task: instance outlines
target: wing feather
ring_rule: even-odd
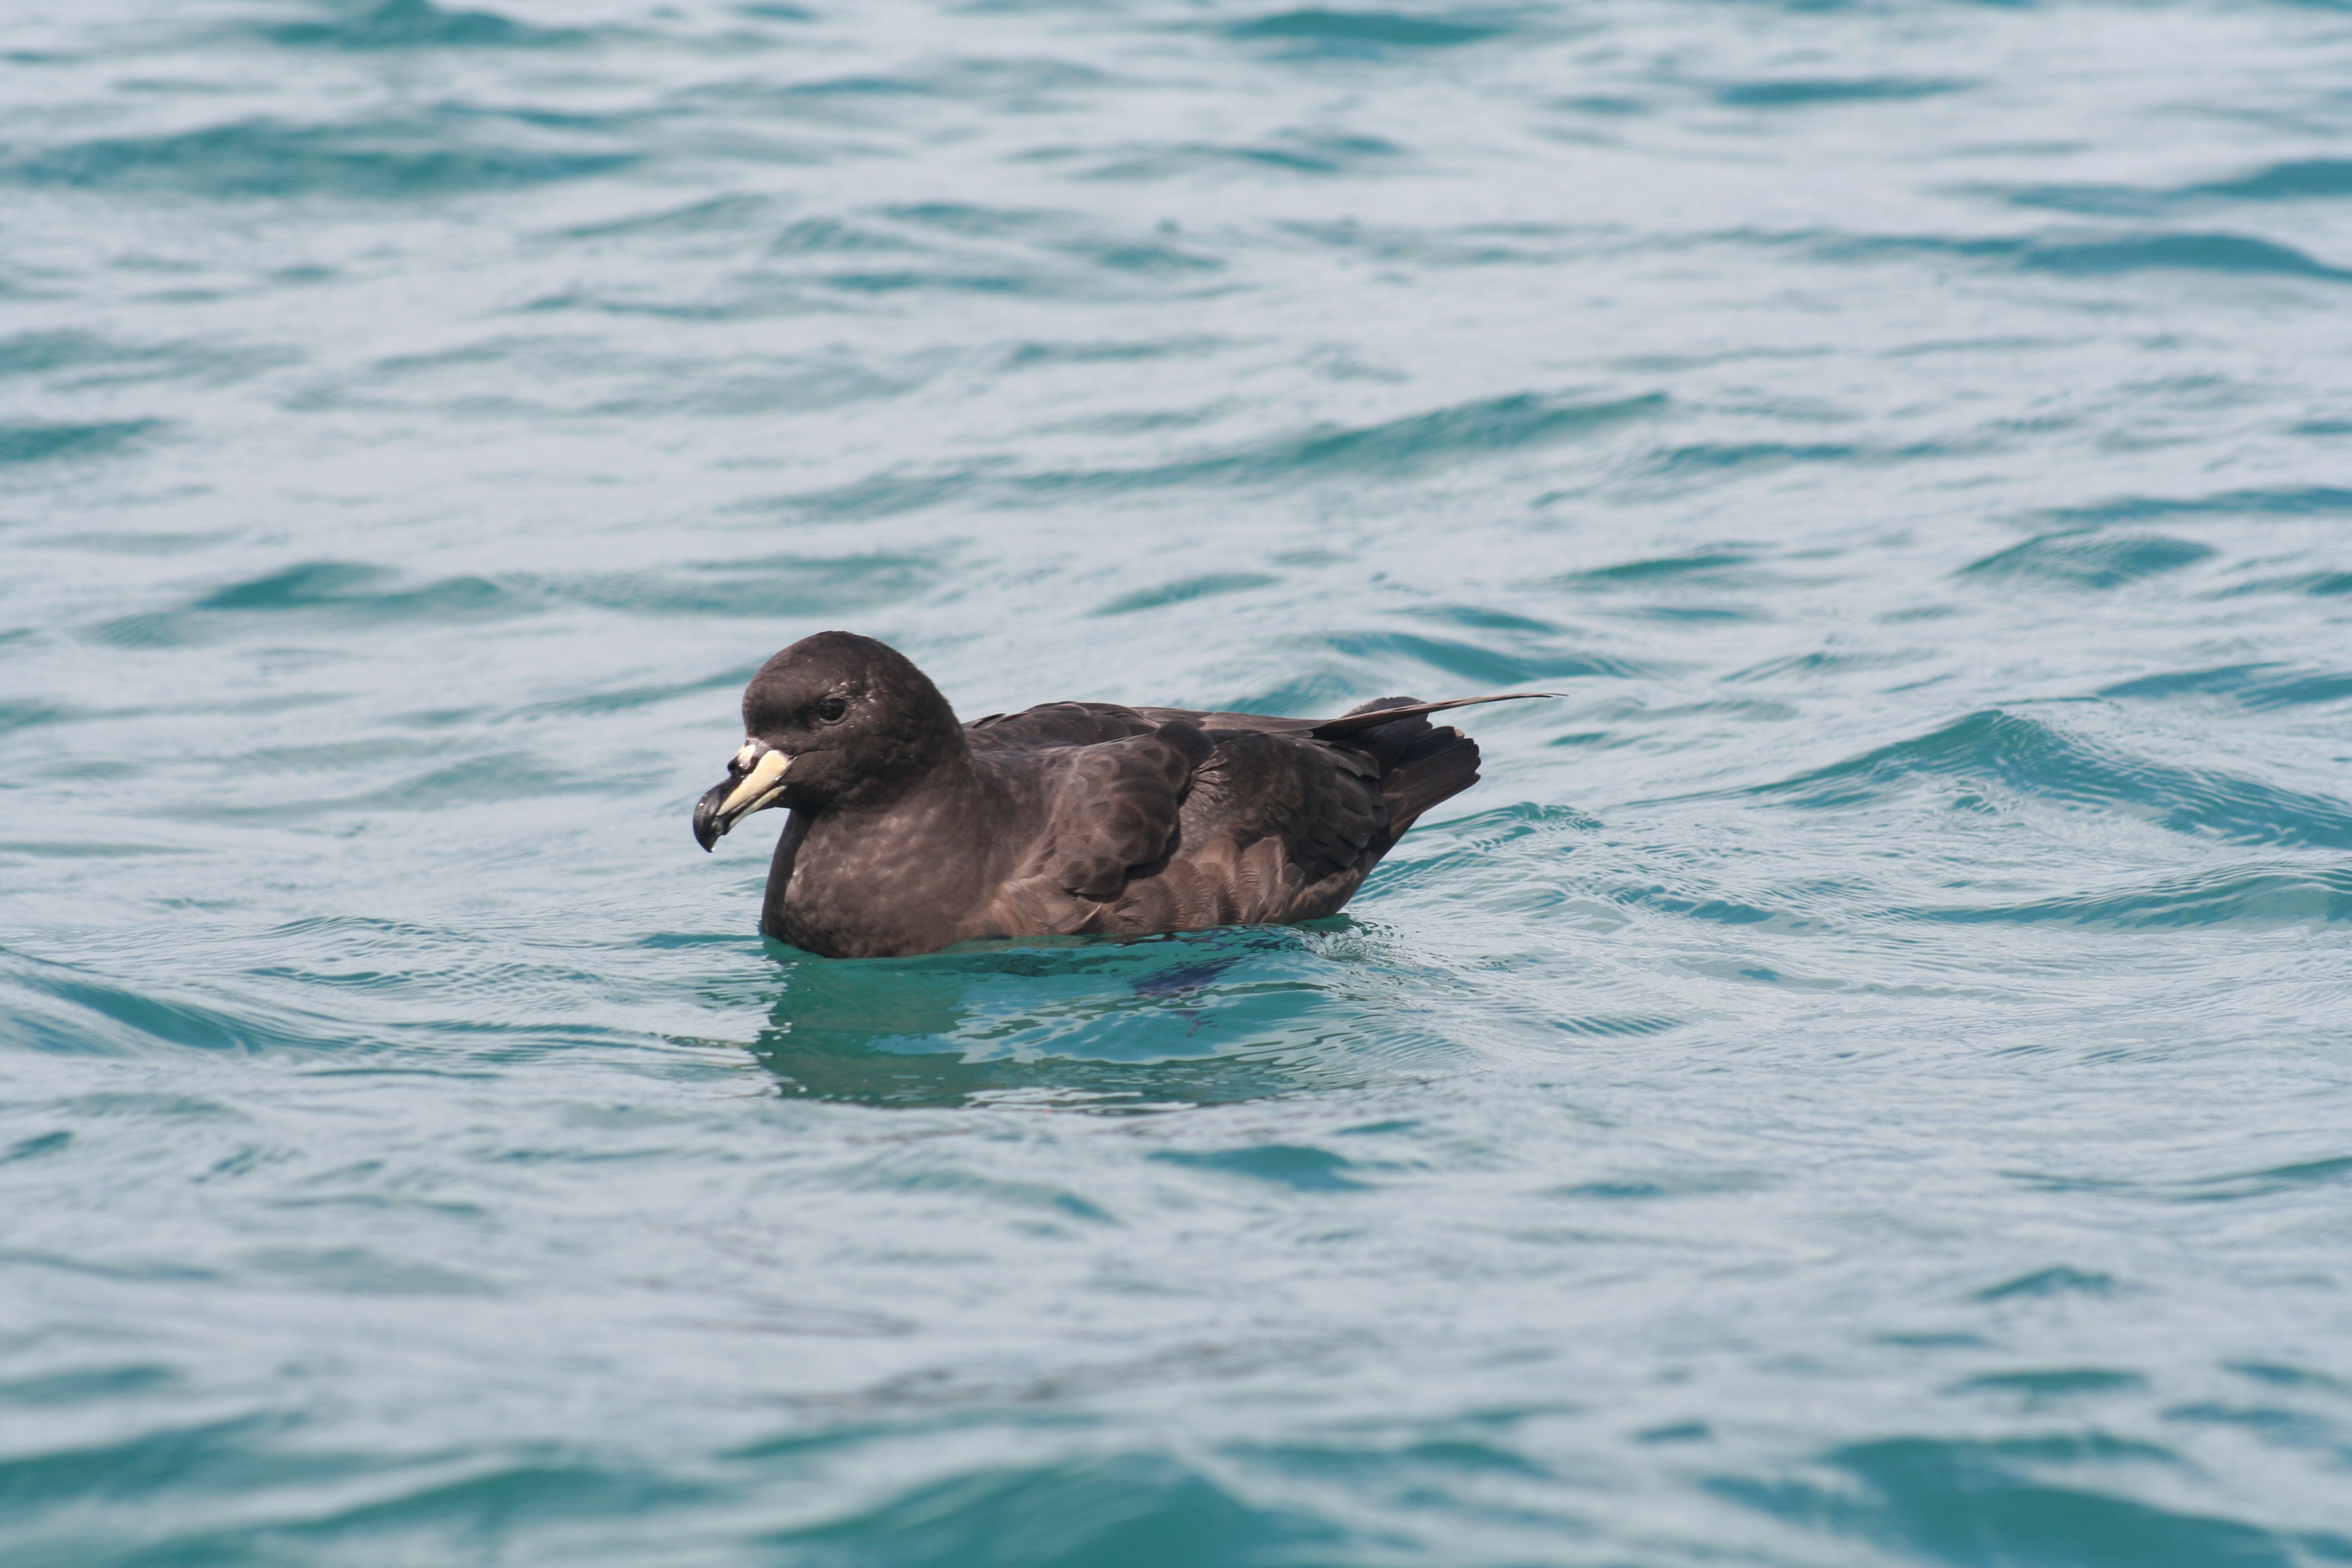
[[[1151,734],[1172,719],[1190,716],[1148,717],[1143,711],[1118,705],[1070,701],[1042,705],[1017,713],[990,715],[966,725],[967,739],[976,751],[997,750],[1032,751],[1055,748],[1092,746]]]
[[[1456,731],[1433,729],[1423,715],[1454,708],[1546,694],[1518,693],[1426,703],[1384,697],[1337,720],[1299,720],[1241,713],[1063,701],[978,721],[966,728],[975,752],[1018,753],[1020,767],[1045,767],[1045,828],[1021,871],[1001,887],[986,911],[988,928],[1007,932],[1144,932],[1310,919],[1338,910],[1412,818],[1475,779],[1476,748]]]
[[[1214,749],[1197,726],[1180,722],[1160,725],[1123,738],[1065,747],[1054,760],[1042,833],[1029,860],[998,895],[1005,913],[1035,921],[1037,929],[1065,931],[1098,928],[1104,905],[1117,900],[1137,875],[1149,875],[1165,862],[1178,840],[1182,804],[1192,787],[1195,769]],[[1037,729],[1062,722],[1050,715]]]

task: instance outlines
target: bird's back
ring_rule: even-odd
[[[1478,748],[1458,731],[1433,725],[1417,710],[1381,723],[1357,717],[1391,708],[1422,708],[1410,697],[1368,703],[1341,721],[1315,721],[1243,713],[1065,702],[973,721],[966,733],[982,765],[1032,778],[1041,822],[1032,854],[994,899],[980,923],[1008,935],[1043,931],[1134,933],[1319,918],[1343,908],[1370,869],[1423,812],[1476,781]]]

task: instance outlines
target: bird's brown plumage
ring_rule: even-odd
[[[830,956],[880,956],[926,952],[979,937],[1066,933],[1131,934],[1311,919],[1337,912],[1415,818],[1477,779],[1478,748],[1457,730],[1431,724],[1427,712],[1506,698],[1472,698],[1434,704],[1387,698],[1328,721],[1063,701],[959,725],[929,680],[891,648],[849,633],[823,633],[780,653],[755,677],[744,698],[748,738],[732,772],[697,808],[697,835],[707,846],[743,814],[774,803],[793,809],[771,869],[761,926],[779,940]],[[767,773],[745,784],[769,752],[777,787],[750,803],[737,798],[766,786]]]

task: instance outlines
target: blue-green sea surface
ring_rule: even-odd
[[[2328,1568],[2352,1557],[2352,13],[2333,3],[1051,0],[26,0],[0,26],[0,1562],[16,1568]],[[905,962],[817,961],[756,934],[772,814],[701,856],[687,815],[739,743],[739,688],[772,650],[835,626],[905,648],[968,716],[1063,698],[1334,713],[1367,698],[1540,688],[1563,698],[1473,711],[1486,776],[1415,830],[1339,920],[1136,942],[1002,943]]]

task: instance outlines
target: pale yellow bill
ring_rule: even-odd
[[[769,751],[761,755],[750,772],[729,795],[719,807],[719,816],[729,819],[759,808],[775,789],[792,760],[782,752]]]

